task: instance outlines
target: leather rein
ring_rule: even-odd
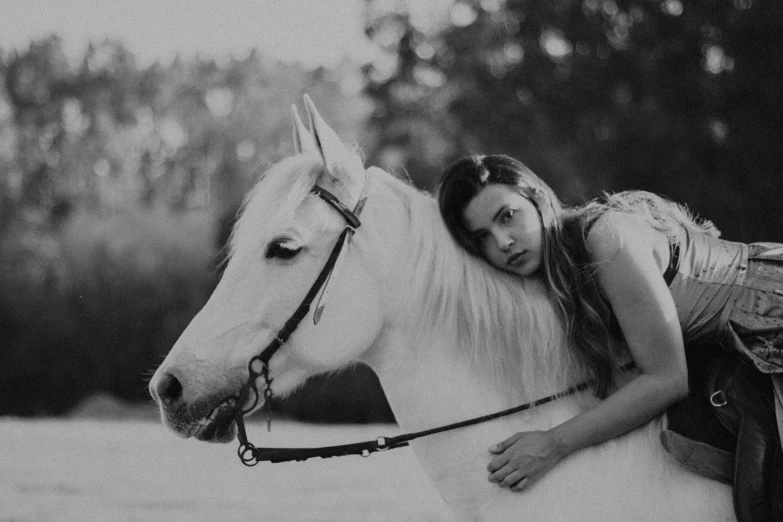
[[[247,466],[254,466],[262,461],[274,463],[305,460],[316,457],[327,458],[351,455],[359,455],[366,457],[373,453],[408,446],[411,440],[500,418],[548,403],[586,389],[591,386],[593,382],[584,382],[552,395],[508,409],[482,416],[421,431],[408,433],[392,437],[382,437],[362,442],[332,446],[305,448],[277,448],[257,447],[248,441],[243,417],[252,411],[258,403],[260,397],[255,383],[260,376],[264,381],[264,407],[268,409],[273,393],[271,389],[272,379],[269,375],[269,361],[288,339],[309,312],[313,301],[328,282],[343,249],[361,224],[358,217],[366,200],[366,181],[359,201],[352,212],[332,194],[321,187],[315,186],[310,192],[318,196],[339,212],[347,222],[324,266],[300,305],[265,349],[248,362],[249,376],[238,397],[234,415],[238,430],[239,446],[237,452],[241,462]],[[247,408],[242,407],[253,392],[254,399]],[[318,322],[320,315],[320,306],[314,314],[314,324]],[[623,370],[633,368],[633,362],[619,368]],[[271,419],[268,415],[266,424],[269,430]]]

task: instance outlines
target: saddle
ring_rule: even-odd
[[[769,376],[758,371],[747,358],[738,353],[725,353],[721,348],[713,346],[704,348],[688,348],[688,359],[690,392],[688,397],[668,409],[661,441],[667,452],[686,468],[732,486],[734,509],[738,522],[783,521],[783,457],[776,419],[773,387]]]

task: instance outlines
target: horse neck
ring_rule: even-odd
[[[443,225],[434,198],[391,180],[385,187],[387,192],[370,199],[383,201],[366,220],[377,225],[378,259],[388,296],[383,296],[388,305],[387,327],[369,361],[379,375],[399,422],[415,427],[432,425],[434,421],[451,422],[501,409],[559,391],[573,384],[574,362],[564,344],[560,326],[539,282],[507,276],[465,253],[453,240]]]

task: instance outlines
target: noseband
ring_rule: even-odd
[[[348,243],[361,223],[358,217],[362,210],[366,199],[366,182],[356,207],[351,211],[331,193],[316,185],[310,192],[318,196],[340,213],[347,223],[334,246],[326,263],[300,305],[271,342],[260,354],[251,358],[248,364],[249,377],[238,397],[234,415],[238,430],[239,447],[238,456],[245,465],[252,466],[263,460],[266,448],[258,448],[248,441],[243,418],[257,406],[259,399],[259,393],[256,387],[256,380],[260,377],[264,379],[264,407],[268,408],[273,394],[271,387],[272,379],[269,375],[269,361],[288,339],[308,313],[315,298],[324,287],[334,270],[344,246]],[[318,322],[323,306],[318,306],[314,314],[314,324]],[[243,404],[248,401],[252,391],[254,398],[249,407],[243,408]],[[270,418],[268,415],[267,424],[269,429]]]

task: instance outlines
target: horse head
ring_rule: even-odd
[[[320,116],[309,97],[304,97],[310,129],[301,121],[295,107],[291,107],[296,155],[280,162],[267,171],[248,197],[231,237],[229,259],[222,278],[205,306],[189,324],[151,380],[149,388],[160,409],[163,422],[180,436],[225,443],[235,438],[236,430],[233,416],[242,387],[248,379],[248,362],[274,340],[317,278],[346,225],[346,217],[313,193],[314,185],[329,192],[347,208],[361,211],[369,177],[358,155],[349,150]],[[318,291],[312,306],[298,328],[269,361],[269,373],[274,383],[270,386],[275,396],[285,396],[313,374],[331,371],[361,359],[382,330],[382,302],[377,291],[378,276],[366,268],[372,251],[360,229],[352,239],[352,229],[335,268],[328,274],[325,287]],[[262,396],[254,408],[264,405]],[[256,383],[261,390],[264,383]]]

